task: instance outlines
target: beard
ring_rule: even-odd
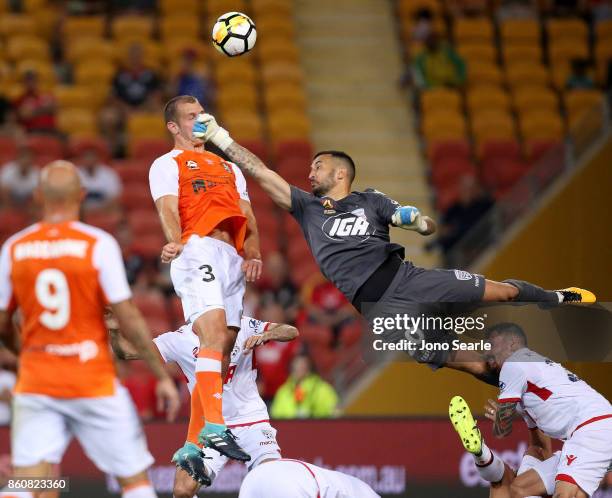
[[[327,179],[312,187],[311,188],[312,194],[318,197],[322,197],[326,195],[334,186],[332,180]]]

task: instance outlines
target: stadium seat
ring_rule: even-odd
[[[33,36],[37,35],[37,28],[36,23],[33,17],[26,14],[1,13],[0,17],[0,38],[6,39],[15,36],[22,36],[29,35]]]
[[[486,86],[482,85],[468,90],[466,100],[468,109],[470,113],[474,113],[485,110],[510,110],[510,98],[507,92],[501,88],[496,86]]]
[[[149,235],[163,235],[159,217],[151,202],[149,207],[137,208],[130,210],[127,214],[127,221],[136,240],[142,236]]]
[[[21,81],[25,74],[31,71],[35,72],[38,78],[38,81],[41,87],[47,90],[51,90],[55,87],[57,80],[53,66],[49,61],[37,59],[21,59],[16,65],[16,72],[20,81]]]
[[[500,23],[500,33],[502,41],[504,45],[508,44],[529,46],[534,45],[539,45],[540,41],[540,25],[537,20],[527,19],[507,19]]]
[[[346,347],[350,347],[355,345],[359,343],[364,333],[364,324],[359,320],[353,320],[341,328],[339,336],[339,342],[341,346]]]
[[[158,7],[163,17],[172,16],[176,15],[177,12],[182,14],[180,15],[192,15],[197,16],[199,9],[199,0],[158,0]]]
[[[78,43],[68,43],[65,49],[65,53],[66,59],[74,64],[86,63],[89,61],[106,61],[111,64],[115,58],[115,49],[113,43],[107,40],[95,38],[79,38]]]
[[[268,117],[268,121],[270,137],[273,142],[284,141],[290,139],[308,139],[310,132],[310,124],[306,116],[299,113],[295,113],[291,110],[283,110],[276,112],[271,112]]]
[[[315,346],[310,351],[316,370],[327,380],[331,379],[334,367],[337,365],[339,353],[327,347],[321,347]]]
[[[59,139],[52,136],[40,135],[30,135],[27,139],[27,145],[32,151],[36,158],[45,158],[45,160],[62,159],[65,153],[64,148],[64,144]]]
[[[222,124],[232,131],[232,135],[237,141],[248,140],[261,140],[263,135],[263,124],[261,119],[257,113],[242,112],[240,113],[229,113],[223,117]]]
[[[6,45],[6,55],[9,60],[15,62],[23,60],[30,60],[49,61],[50,57],[48,44],[42,39],[34,36],[29,36],[19,35],[9,38]]]
[[[160,70],[162,66],[162,49],[160,43],[153,40],[127,37],[115,42],[115,60],[119,63],[125,65],[129,64],[129,53],[131,48],[136,45],[141,47],[143,53],[142,58],[143,64],[147,67]]]
[[[548,88],[539,86],[522,86],[517,88],[513,94],[513,99],[514,105],[518,112],[521,113],[527,112],[532,109],[542,109],[554,112],[558,112],[559,108],[559,102],[556,94]]]
[[[313,156],[314,152],[312,145],[310,141],[302,140],[288,140],[286,141],[282,141],[275,144],[274,153],[275,160],[281,160],[288,157],[297,157],[301,159],[311,160]]]
[[[576,123],[581,119],[584,114],[599,106],[603,114],[604,98],[603,93],[598,90],[573,90],[565,93],[564,96],[564,103],[569,121],[571,123]]]
[[[159,29],[162,40],[176,38],[178,33],[181,37],[192,37],[196,39],[199,38],[200,28],[200,23],[197,15],[187,14],[179,11],[181,14],[163,17],[159,20]]]
[[[575,18],[550,18],[546,24],[546,30],[549,40],[550,41],[555,42],[562,39],[576,41],[586,41],[588,36],[588,29],[587,25],[583,20]]]
[[[151,162],[160,156],[169,152],[173,147],[172,143],[169,138],[161,139],[137,138],[131,140],[128,147],[129,153],[129,157]]]
[[[493,191],[497,199],[502,195],[526,174],[529,169],[529,164],[511,159],[498,158],[483,163],[482,178],[484,185]]]
[[[29,217],[24,211],[9,209],[2,209],[0,212],[0,234],[4,236],[11,235],[27,226],[30,221]]]
[[[95,150],[102,161],[107,162],[109,161],[111,156],[108,144],[105,140],[99,137],[89,138],[75,137],[70,139],[68,146],[69,154],[72,157],[78,157],[86,150],[91,149]]]
[[[495,46],[488,44],[472,44],[457,45],[456,49],[459,54],[466,62],[469,70],[470,65],[487,64],[495,64],[497,56],[497,52]]]
[[[291,3],[284,0],[253,0],[250,2],[253,11],[254,17],[257,18],[261,15],[271,15],[273,14],[281,18],[288,19],[293,19],[293,9]],[[224,0],[217,0],[218,2],[222,2]]]
[[[230,114],[238,109],[242,112],[256,112],[258,108],[258,96],[255,86],[238,82],[220,86],[217,94],[216,103],[222,115]]]
[[[443,188],[447,185],[457,182],[457,179],[462,176],[476,176],[477,172],[476,167],[471,160],[462,158],[442,158],[433,163],[432,166],[431,178],[434,185],[438,188]]]
[[[300,325],[300,338],[310,346],[320,346],[329,347],[332,340],[332,334],[330,329],[323,325],[306,322]]]
[[[96,115],[94,111],[88,109],[72,108],[60,108],[57,113],[57,126],[58,130],[70,136],[87,137],[93,137],[97,135],[97,124]]]
[[[521,133],[523,140],[562,140],[564,135],[564,126],[558,113],[546,112],[537,110],[532,112],[526,113],[519,115],[519,121]]]
[[[612,38],[612,19],[608,19],[604,20],[600,20],[595,23],[595,36],[596,40],[600,43],[605,42],[609,43]]]
[[[452,205],[458,200],[460,195],[458,183],[456,183],[446,185],[442,188],[438,188],[435,193],[435,202],[436,210],[441,213],[445,213],[451,205]]]
[[[508,112],[491,110],[484,110],[473,115],[472,120],[472,128],[475,140],[478,146],[477,152],[480,156],[482,144],[489,141],[508,140],[514,139],[516,135],[514,121],[512,117]]]
[[[168,309],[165,298],[159,291],[140,291],[134,293],[133,298],[134,303],[143,315],[160,319],[169,319]],[[160,246],[158,252],[161,252],[161,246]]]
[[[271,60],[296,63],[295,64],[299,63],[300,58],[298,48],[294,45],[289,45],[284,42],[280,43],[274,41],[271,43],[259,43],[257,53],[260,61]]]
[[[267,37],[282,38],[290,41],[295,38],[295,27],[293,22],[287,22],[287,19],[274,13],[271,15],[258,16],[256,25],[257,25],[258,36],[261,35]]]
[[[166,139],[168,132],[162,115],[155,113],[146,113],[133,113],[128,116],[127,123],[127,130],[128,134],[131,139],[143,138]]]
[[[525,143],[525,154],[529,162],[534,163],[546,155],[551,151],[555,150],[558,151],[560,150],[562,155],[564,152],[564,148],[562,142],[551,140],[527,140]]]
[[[95,211],[91,212],[87,212],[84,217],[85,223],[92,225],[112,234],[116,232],[121,222],[122,214],[117,211]]]
[[[541,65],[542,61],[542,50],[540,44],[536,45],[504,45],[502,52],[506,66],[520,64],[532,64]]]
[[[102,60],[91,60],[93,61],[82,62],[75,66],[75,82],[80,85],[97,86],[95,85],[108,87],[108,85],[114,76],[116,69],[114,65],[110,62]]]
[[[310,158],[307,159],[293,156],[278,161],[277,168],[278,173],[286,179],[290,183],[297,182],[301,179],[307,177],[310,163]]]
[[[469,142],[465,140],[450,140],[448,141],[434,142],[429,144],[428,155],[430,161],[435,162],[443,158],[460,158],[469,160],[471,156],[471,150]]]
[[[139,159],[129,160],[113,161],[113,167],[121,179],[123,183],[134,183],[148,181],[148,173],[151,161]]]
[[[54,87],[53,91],[57,104],[59,108],[93,108],[87,87],[75,85],[58,85]]]
[[[65,19],[61,27],[64,42],[69,46],[73,43],[79,45],[83,39],[92,38],[100,39],[104,36],[106,27],[106,21],[104,16],[70,16]]]
[[[470,63],[467,68],[467,75],[469,86],[486,85],[494,85],[501,86],[503,83],[503,75],[498,65],[485,62],[480,63]]]
[[[7,162],[15,157],[17,150],[17,146],[14,138],[0,135],[0,166]]]
[[[304,78],[304,74],[300,65],[292,63],[280,62],[274,61],[270,63],[263,63],[260,71],[262,82],[266,85],[275,82],[280,82],[298,84],[298,85],[303,84]]]
[[[153,32],[153,18],[145,16],[131,15],[125,15],[123,16],[116,17],[112,20],[111,27],[111,35],[117,40],[124,38],[130,38],[137,37],[145,39],[151,39]]]
[[[516,161],[520,161],[522,157],[520,144],[515,140],[508,140],[504,141],[489,141],[482,144],[482,160],[485,162],[500,159],[506,159]]]
[[[448,111],[437,111],[425,114],[423,121],[423,131],[425,138],[429,141],[438,141],[450,139],[463,139],[466,135],[467,128],[465,119],[461,113]]]
[[[432,89],[423,91],[420,96],[422,109],[425,113],[434,111],[435,110],[452,110],[461,111],[462,103],[461,94],[456,90],[448,88],[434,88]]]
[[[148,184],[148,171],[144,169],[143,176],[136,182],[124,182],[124,189],[121,200],[121,204],[128,212],[145,207],[152,207],[154,206],[152,198],[148,188],[142,188]]]
[[[398,0],[398,11],[399,15],[403,18],[412,18],[419,9],[426,8],[430,10],[435,14],[441,14],[442,9],[440,3],[436,0]]]
[[[512,64],[506,67],[506,79],[508,86],[512,89],[527,85],[532,86],[536,85],[541,86],[547,86],[550,82],[550,76],[547,70],[544,66],[534,64],[529,62]]]
[[[241,142],[242,146],[247,149],[253,153],[265,162],[269,161],[268,160],[268,154],[267,145],[264,141],[260,140],[245,140]]]
[[[242,64],[234,65],[226,64],[216,66],[214,73],[215,78],[219,87],[221,87],[226,84],[235,84],[252,86],[256,84],[257,78],[257,73],[254,68],[253,64]]]
[[[456,42],[460,43],[468,41],[478,43],[491,43],[494,34],[493,25],[490,19],[486,17],[474,18],[468,17],[455,19],[453,30]]]
[[[266,86],[264,93],[264,101],[268,112],[273,113],[276,111],[282,111],[286,109],[292,109],[293,112],[305,114],[307,107],[307,102],[305,94],[301,86],[297,86],[292,84],[275,84]]]

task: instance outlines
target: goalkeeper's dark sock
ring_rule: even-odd
[[[563,302],[563,295],[559,292],[546,290],[538,286],[525,281],[513,279],[509,279],[502,282],[512,285],[518,289],[518,294],[513,301],[522,302],[535,302],[557,304]]]
[[[482,446],[480,454],[473,454],[477,469],[481,477],[486,481],[493,483],[501,481],[503,477],[505,467],[503,462],[500,457],[491,451],[482,439]]]

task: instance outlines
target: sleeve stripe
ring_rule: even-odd
[[[497,400],[498,403],[513,403],[520,402],[521,400],[521,398],[502,398]]]
[[[271,322],[265,322],[265,324],[263,330],[264,332],[268,330],[271,325],[272,325]]]

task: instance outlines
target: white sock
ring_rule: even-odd
[[[26,491],[27,492],[18,491],[20,492],[12,491],[8,491],[0,490],[0,498],[32,498],[35,496],[31,493]]]
[[[146,481],[136,485],[128,486],[127,489],[122,492],[122,498],[157,498],[157,495],[154,489],[151,485],[150,482]]]
[[[503,477],[505,468],[504,464],[500,457],[493,453],[488,447],[483,440],[482,443],[482,451],[480,455],[473,455],[476,465],[476,467],[481,477],[486,481],[493,483],[501,481]]]

